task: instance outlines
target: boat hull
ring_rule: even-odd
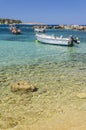
[[[70,44],[68,41],[70,40],[67,38],[60,38],[56,37],[56,38],[53,36],[49,36],[45,37],[45,35],[42,35],[36,34],[36,37],[39,42],[46,44],[55,45],[68,46],[73,46],[73,44]]]

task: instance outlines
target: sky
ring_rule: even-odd
[[[0,0],[0,18],[5,18],[21,20],[23,22],[36,22],[46,24],[65,24],[86,25],[86,0]]]

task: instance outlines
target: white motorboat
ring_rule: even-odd
[[[77,39],[79,38],[74,38],[71,36],[68,37],[70,38],[63,38],[63,36],[58,37],[53,35],[40,34],[36,34],[36,37],[37,41],[41,42],[42,43],[54,45],[60,45],[69,46],[73,46],[75,42],[76,43],[78,44],[81,42]]]
[[[45,28],[34,28],[34,31],[37,32],[45,32]]]

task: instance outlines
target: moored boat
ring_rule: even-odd
[[[9,27],[10,31],[14,34],[21,34],[21,30],[17,28],[15,24],[13,24],[9,25]]]
[[[36,34],[36,38],[39,42],[52,45],[60,45],[69,46],[73,46],[75,42],[76,43],[78,44],[81,42],[77,39],[79,38],[74,38],[71,36],[68,37],[70,38],[65,38],[62,36],[58,37],[53,35],[39,34]]]
[[[13,34],[20,34],[21,32],[21,30],[19,29],[14,28],[11,30]]]
[[[37,32],[45,32],[46,29],[44,28],[34,28],[34,31]]]

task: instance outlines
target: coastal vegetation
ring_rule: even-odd
[[[20,20],[11,19],[5,18],[0,18],[0,24],[10,24],[17,23],[18,24],[23,22]]]

